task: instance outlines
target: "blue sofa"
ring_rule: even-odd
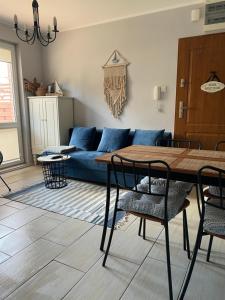
[[[106,170],[106,164],[97,163],[95,160],[96,158],[105,154],[105,152],[101,152],[97,151],[97,149],[101,139],[103,130],[101,129],[97,129],[95,137],[94,145],[92,151],[77,150],[69,153],[71,159],[66,162],[67,166],[67,171],[68,177],[81,180],[105,184],[107,175]],[[130,131],[127,142],[127,146],[131,145],[134,135],[135,131]],[[173,138],[170,132],[164,132],[163,137],[164,140]],[[73,129],[70,129],[70,137],[71,135]],[[112,184],[114,180],[112,177]]]

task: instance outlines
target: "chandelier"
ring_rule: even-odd
[[[32,2],[33,16],[33,31],[27,29],[26,25],[24,29],[19,28],[17,15],[14,15],[14,27],[16,31],[17,36],[21,41],[26,42],[30,45],[34,44],[35,40],[37,39],[43,46],[47,46],[51,43],[55,41],[58,30],[57,29],[57,20],[55,16],[53,19],[53,30],[49,24],[48,28],[47,33],[42,33],[41,30],[39,20],[39,13],[38,8],[39,6],[37,1],[33,0]]]

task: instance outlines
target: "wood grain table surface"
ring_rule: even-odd
[[[100,163],[111,164],[111,158],[113,154],[118,154],[124,157],[135,160],[162,160],[166,162],[170,167],[173,172],[185,174],[191,174],[196,175],[198,170],[202,167],[208,165],[220,168],[225,170],[225,151],[203,150],[199,150],[183,148],[165,147],[152,146],[148,146],[132,145],[113,152],[105,154],[95,159]]]

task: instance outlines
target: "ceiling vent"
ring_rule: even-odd
[[[216,30],[225,29],[225,1],[217,0],[206,0],[205,11],[205,18],[204,31],[212,31]]]

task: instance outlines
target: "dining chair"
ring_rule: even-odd
[[[201,214],[200,219],[197,236],[194,249],[192,258],[185,280],[178,299],[183,300],[193,271],[196,260],[197,255],[203,235],[210,235],[211,243],[213,238],[214,237],[225,239],[225,200],[223,196],[223,192],[225,185],[225,170],[211,166],[203,166],[198,172],[198,179],[200,195],[201,205]],[[212,173],[213,171],[214,179],[217,184],[219,192],[219,196],[213,196],[205,197],[205,189],[202,178],[204,173]],[[211,244],[210,245],[207,256],[209,256],[211,249]]]
[[[0,178],[5,185],[8,189],[10,192],[11,190],[11,189],[2,177],[0,174]],[[3,160],[3,155],[1,151],[0,152],[0,166],[2,164]]]
[[[181,139],[158,139],[156,142],[156,146],[158,146],[162,145],[165,147],[172,147],[181,148],[196,149],[200,150],[202,146],[200,142],[196,141]],[[182,191],[187,193],[189,196],[194,186],[196,190],[196,195],[199,214],[199,216],[201,212],[200,209],[200,203],[199,196],[198,185],[192,183],[180,181],[175,181],[177,182],[173,182],[173,188],[175,188]],[[142,230],[142,225],[143,227],[143,239],[145,239],[146,227],[146,221],[145,221],[141,219],[140,222],[139,227],[138,234],[140,237]],[[165,180],[161,178],[155,178],[152,180],[152,184],[161,185],[165,184]],[[149,179],[146,177],[142,179],[141,183],[145,183]],[[186,250],[186,246],[184,242],[184,250]]]
[[[219,187],[215,186],[209,186],[205,189],[204,190],[204,196],[207,197],[220,197],[220,191]],[[207,260],[209,263],[211,251],[213,240],[213,235],[210,235],[209,243],[208,248],[206,261]],[[224,149],[225,143],[225,141],[220,141],[216,144],[215,149],[217,151]],[[225,186],[222,190],[222,196],[224,199],[225,202]]]
[[[168,222],[181,212],[183,212],[184,220],[184,232],[183,236],[188,250],[188,255],[190,258],[189,239],[186,209],[189,205],[189,202],[186,198],[186,193],[169,187],[170,181],[170,166],[165,162],[160,160],[142,161],[137,161],[123,157],[115,153],[111,158],[112,167],[115,178],[116,188],[116,198],[111,229],[109,237],[108,243],[102,265],[105,266],[109,252],[114,230],[117,212],[122,210],[130,213],[144,220],[148,220],[161,223],[165,229],[166,252],[168,277],[169,295],[170,299],[173,299],[172,279],[170,258],[169,237],[169,233]],[[161,186],[153,185],[151,183],[152,171],[154,167],[162,167],[165,171],[165,184]],[[140,171],[144,169],[149,179],[148,183],[144,184],[140,184]],[[124,194],[124,189],[129,191],[121,196],[122,191]],[[129,186],[128,183],[128,175],[129,176]],[[130,182],[131,178],[132,178],[133,183]]]

